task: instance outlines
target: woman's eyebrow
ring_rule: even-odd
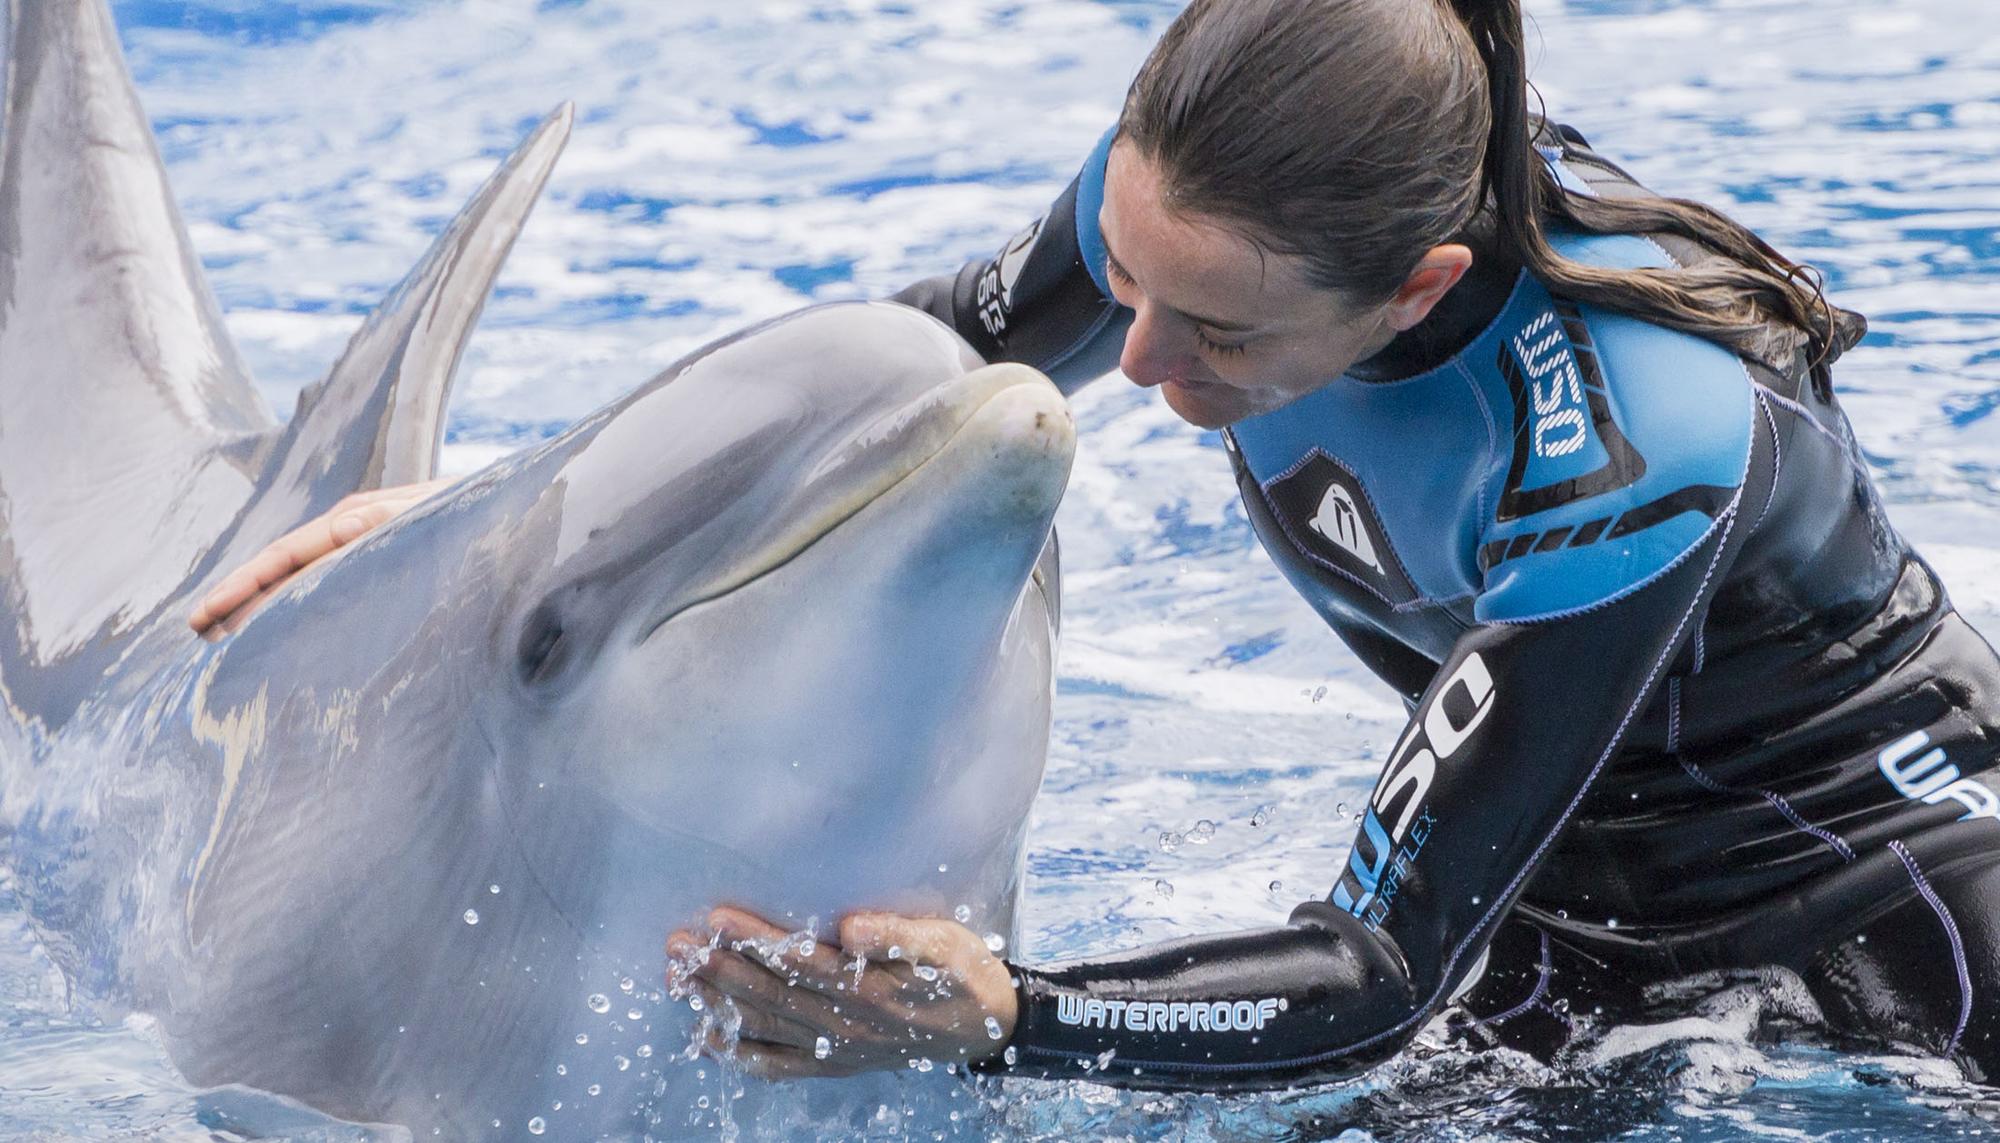
[[[1252,324],[1228,321],[1207,317],[1169,306],[1168,308],[1196,323],[1209,327],[1219,332],[1238,333],[1252,332],[1256,327]],[[1133,280],[1132,276],[1112,250],[1108,238],[1100,234],[1107,261],[1119,274],[1129,280]]]

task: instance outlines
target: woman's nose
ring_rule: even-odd
[[[1173,336],[1149,307],[1136,308],[1134,319],[1128,330],[1120,360],[1120,370],[1132,381],[1142,387],[1154,387],[1182,376],[1187,372],[1190,360],[1189,350],[1184,341]]]

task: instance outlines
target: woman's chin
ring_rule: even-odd
[[[1253,411],[1239,393],[1227,386],[1194,382],[1168,381],[1161,385],[1162,395],[1169,408],[1184,420],[1200,428],[1214,430],[1227,427],[1243,419]]]

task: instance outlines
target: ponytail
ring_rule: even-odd
[[[1556,294],[1617,310],[1718,343],[1783,371],[1801,346],[1815,370],[1855,344],[1866,326],[1858,316],[1837,310],[1826,300],[1817,271],[1787,258],[1750,231],[1709,206],[1684,199],[1596,197],[1563,189],[1532,145],[1538,121],[1528,115],[1523,28],[1518,0],[1449,0],[1483,61],[1492,115],[1481,177],[1502,247]],[[1568,228],[1592,234],[1660,233],[1687,239],[1713,256],[1692,266],[1651,269],[1612,269],[1590,266],[1562,257],[1548,243],[1543,220],[1552,218]]]

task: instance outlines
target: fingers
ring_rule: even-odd
[[[811,1051],[823,1037],[820,1032],[759,1006],[739,1003],[733,1010],[740,1023],[737,1033],[738,1040],[778,1046],[787,1046]],[[698,986],[696,992],[710,1010],[717,1010],[732,998],[713,988]]]
[[[933,918],[908,918],[890,914],[858,913],[845,917],[840,926],[841,945],[849,952],[878,962],[902,958],[914,964],[936,965],[962,978],[974,968],[993,958],[982,939],[955,921]]]
[[[295,574],[411,508],[451,482],[442,480],[353,494],[340,500],[330,511],[279,537],[223,578],[188,617],[193,632],[206,635],[213,628],[234,619]]]

